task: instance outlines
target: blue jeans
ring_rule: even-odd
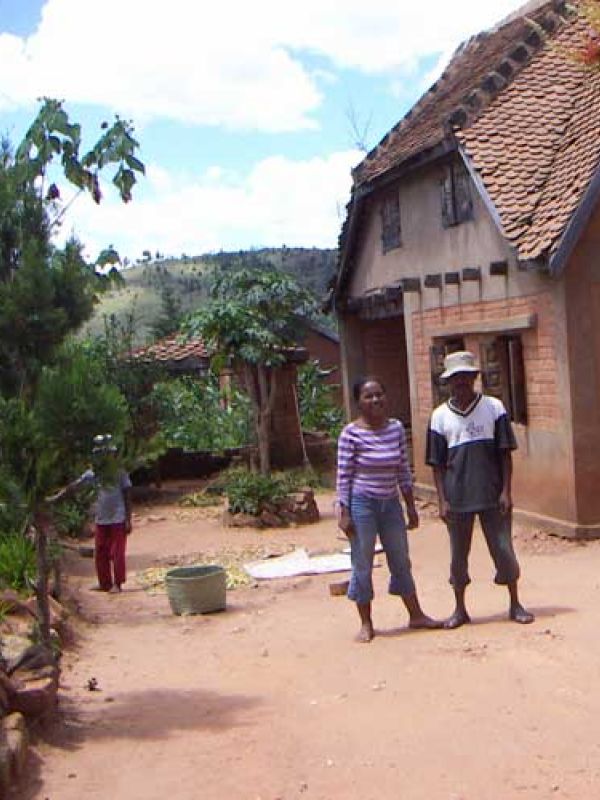
[[[416,594],[409,556],[407,533],[403,512],[398,498],[379,499],[365,496],[353,496],[351,499],[350,512],[355,531],[350,540],[351,550],[352,574],[347,597],[361,605],[369,603],[374,596],[372,578],[373,561],[376,541],[378,535],[385,554],[390,572],[389,593],[395,595],[406,597]]]

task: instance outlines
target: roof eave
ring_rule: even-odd
[[[600,199],[600,167],[599,165],[578,207],[566,227],[556,250],[549,260],[549,270],[551,274],[557,277],[562,274],[588,222]]]
[[[488,212],[499,232],[513,250],[516,250],[508,241],[502,222],[500,215],[493,201],[486,188],[484,183],[473,162],[462,145],[459,145],[458,150],[461,157],[475,187]]]

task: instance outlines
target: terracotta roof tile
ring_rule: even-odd
[[[209,354],[202,340],[196,339],[185,341],[181,341],[179,335],[174,335],[163,339],[148,346],[136,349],[133,353],[134,357],[146,360],[153,360],[160,363],[173,362],[178,362],[193,358],[204,360],[209,359]]]
[[[569,55],[590,35],[586,23],[557,0],[551,0],[525,16],[520,15],[495,29],[478,35],[458,49],[439,82],[354,170],[355,188],[367,184],[454,136],[483,180],[488,193],[497,210],[507,238],[524,260],[553,255],[567,226],[600,164],[600,72],[584,68]],[[501,71],[509,77],[489,92],[491,77]],[[471,108],[468,98],[475,101]]]
[[[456,132],[456,136],[477,169],[498,211],[507,237],[516,248],[522,258],[537,258],[555,253],[561,237],[600,164],[600,138],[598,126],[600,115],[600,73],[583,68],[568,54],[580,44],[586,33],[586,24],[580,19],[574,18],[559,29],[550,44],[537,54],[512,82],[481,114],[469,127]],[[495,160],[502,177],[490,178],[487,168],[491,156]],[[525,227],[515,224],[526,215],[530,218],[529,225]],[[484,157],[481,148],[481,133],[488,139]],[[510,192],[497,191],[509,184]],[[530,87],[537,87],[532,100]],[[489,139],[490,130],[495,132],[494,140]]]
[[[449,132],[453,115],[461,111],[470,119],[479,105],[484,107],[507,82],[500,72],[504,63],[510,73],[509,81],[522,69],[543,42],[534,25],[543,26],[549,30],[561,25],[561,18],[554,13],[554,7],[564,5],[553,0],[532,11],[527,17],[519,16],[496,29],[479,34],[459,47],[440,79],[418,102],[404,118],[384,138],[353,172],[357,186],[383,174],[393,167],[439,144]]]

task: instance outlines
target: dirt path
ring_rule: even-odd
[[[28,800],[267,800],[305,798],[324,800],[484,800],[569,798],[588,800],[600,796],[600,637],[598,633],[600,590],[600,544],[578,545],[520,535],[518,544],[524,575],[522,596],[539,617],[534,626],[520,627],[505,621],[505,592],[492,585],[489,559],[479,536],[474,550],[470,604],[475,624],[453,632],[408,633],[399,602],[385,594],[386,568],[376,569],[375,623],[380,635],[368,646],[351,643],[356,629],[354,610],[345,599],[328,596],[329,575],[269,582],[228,593],[229,611],[220,615],[180,618],[171,615],[165,595],[151,596],[131,579],[122,597],[87,593],[93,569],[90,560],[74,560],[70,588],[79,598],[87,623],[81,625],[76,646],[64,659],[61,720],[35,745],[29,782],[19,795]],[[149,567],[158,556],[228,547],[301,545],[318,551],[338,547],[329,496],[318,499],[325,518],[316,526],[272,533],[224,530],[214,519],[175,518],[173,509],[144,511],[130,542],[130,572]],[[442,617],[451,611],[445,530],[430,518],[411,537],[414,572],[425,609]],[[84,686],[95,677],[101,691],[89,692]]]

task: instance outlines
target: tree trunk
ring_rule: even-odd
[[[258,427],[260,466],[261,474],[268,475],[271,470],[271,423],[275,400],[277,384],[277,371],[259,364],[257,369],[259,404],[259,422]]]
[[[251,401],[253,419],[257,445],[260,453],[260,404],[256,378],[254,368],[249,364],[244,362],[243,369],[247,393]],[[254,458],[251,459],[251,468],[253,472],[256,467]]]
[[[259,457],[259,467],[261,474],[268,475],[271,470],[271,423],[275,400],[277,385],[277,370],[261,365],[254,366],[245,362],[244,367],[244,375],[247,391],[252,403],[253,412]]]
[[[260,473],[267,476],[270,472],[271,467],[270,448],[270,426],[271,418],[270,414],[261,413],[258,428],[258,444],[260,464]]]
[[[46,521],[42,515],[35,514],[34,521],[37,561],[37,578],[36,589],[37,611],[41,642],[44,646],[49,647],[51,643],[50,634],[50,614],[48,598],[48,584],[49,572]]]

